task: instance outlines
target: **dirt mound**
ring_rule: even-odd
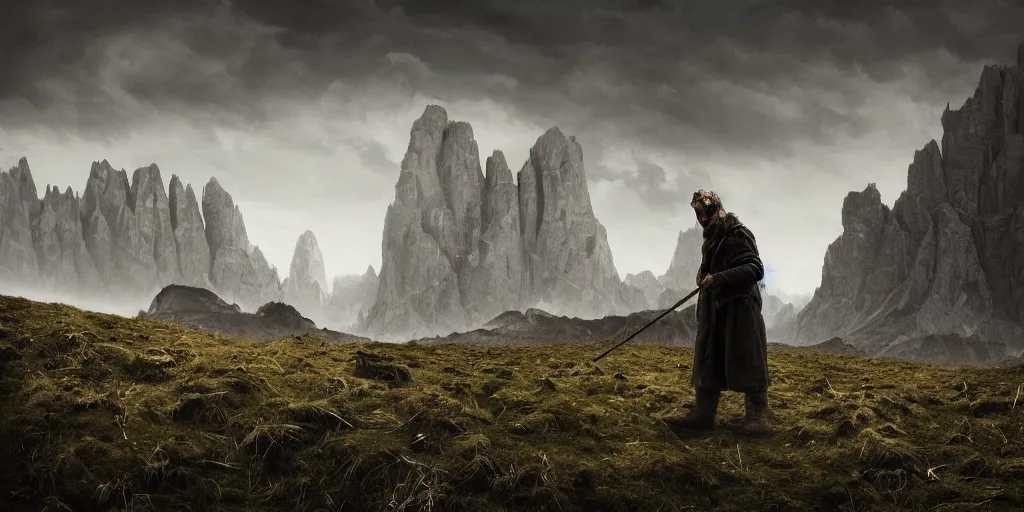
[[[158,293],[147,311],[141,315],[145,319],[178,323],[206,332],[261,341],[310,334],[341,341],[367,340],[356,336],[326,329],[319,329],[312,320],[304,317],[292,306],[278,302],[270,302],[260,307],[255,314],[243,312],[237,305],[229,305],[214,293],[206,289],[180,285],[169,285]]]
[[[212,291],[206,289],[181,285],[170,285],[165,287],[156,295],[146,314],[153,314],[183,312],[198,312],[221,313],[242,312],[237,304],[228,304]]]
[[[255,315],[260,318],[280,326],[297,330],[318,329],[313,321],[305,317],[294,307],[280,302],[270,302],[260,307],[256,312]]]
[[[662,313],[662,311],[645,311],[623,316],[610,316],[598,319],[584,319],[553,315],[540,309],[529,309],[524,312],[514,311],[505,312],[485,324],[481,329],[439,337],[416,340],[428,343],[469,343],[489,345],[519,346],[576,342],[604,342],[623,339]],[[682,310],[671,312],[636,337],[634,341],[642,343],[657,343],[670,346],[692,346],[696,330],[695,305]]]

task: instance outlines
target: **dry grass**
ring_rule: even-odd
[[[0,296],[0,430],[4,440],[0,466],[0,510],[269,510],[280,511],[357,510],[652,510],[1019,510],[1024,504],[1024,368],[965,369],[782,350],[770,354],[775,384],[770,394],[777,434],[769,439],[745,439],[724,429],[700,438],[682,439],[657,419],[692,400],[687,367],[690,350],[649,345],[626,345],[594,366],[585,362],[606,347],[567,345],[513,349],[442,345],[333,344],[309,337],[256,344],[193,332],[178,326],[85,312],[68,307]],[[740,413],[740,396],[727,394],[722,416]]]

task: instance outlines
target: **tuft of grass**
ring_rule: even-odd
[[[703,436],[683,436],[659,420],[693,405],[688,381],[692,350],[649,344],[626,345],[597,365],[587,361],[606,347],[592,344],[501,348],[474,346],[328,342],[311,336],[256,343],[192,331],[177,325],[103,315],[60,305],[0,296],[0,436],[0,509],[7,510],[413,511],[610,510],[1018,510],[1024,506],[1024,367],[989,369],[948,367],[773,347],[769,356],[774,383],[769,394],[774,437],[745,439],[725,424]],[[742,395],[725,394],[720,411],[722,422],[743,413]]]

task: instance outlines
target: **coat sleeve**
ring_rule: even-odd
[[[730,234],[724,244],[723,251],[732,256],[728,264],[729,268],[720,272],[715,276],[715,280],[721,285],[739,285],[759,282],[764,276],[763,264],[759,256],[759,252],[753,235],[747,228],[743,227]]]

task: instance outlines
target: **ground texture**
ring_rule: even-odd
[[[683,408],[694,397],[687,378],[691,350],[646,344],[625,345],[595,365],[587,362],[609,345],[562,345],[513,348],[336,343],[308,336],[261,343],[204,334],[175,325],[85,312],[66,306],[0,296],[0,510],[182,510],[279,511],[354,510],[593,510],[851,510],[1018,510],[1024,506],[1024,367],[989,369],[943,367],[773,347],[770,357],[774,437],[746,439],[725,428],[697,438],[674,432],[658,419]],[[727,393],[721,411],[724,420],[741,412],[741,397]]]

